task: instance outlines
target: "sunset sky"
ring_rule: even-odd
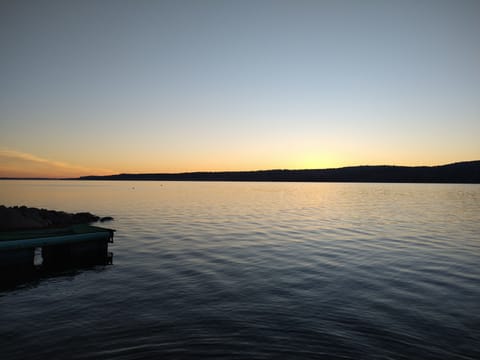
[[[368,164],[432,165],[480,158],[480,0],[429,0],[235,1],[140,1],[66,1],[7,1],[0,1],[0,176],[58,177],[129,172],[170,172],[208,170],[232,170],[321,168]]]

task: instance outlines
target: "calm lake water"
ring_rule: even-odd
[[[85,211],[116,218],[106,226],[116,228],[115,243],[109,246],[114,255],[113,265],[67,271],[46,277],[0,292],[0,359],[188,359],[192,358],[219,359],[480,359],[480,185],[284,183],[12,181],[0,181],[0,204],[33,206],[74,212]]]

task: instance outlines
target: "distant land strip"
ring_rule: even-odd
[[[0,177],[0,180],[76,180],[155,181],[243,181],[266,182],[375,182],[398,183],[463,183],[480,184],[480,159],[475,161],[459,162],[438,166],[392,166],[388,165],[362,166],[355,166],[338,168],[293,170],[283,169],[247,171],[197,172],[171,173],[131,173],[99,176],[93,175],[74,178],[40,178]]]
[[[480,160],[475,161],[460,162],[439,166],[417,166],[413,167],[403,166],[358,166],[328,169],[284,170],[233,171],[217,172],[156,173],[144,174],[122,174],[103,176],[85,176],[71,180],[145,180],[168,181],[240,181],[273,182],[381,182],[404,183],[480,183]]]

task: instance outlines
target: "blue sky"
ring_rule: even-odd
[[[1,1],[0,6],[0,79],[0,176],[59,176],[95,173],[265,169],[270,168],[317,168],[364,164],[430,165],[480,158],[480,1],[204,1]]]

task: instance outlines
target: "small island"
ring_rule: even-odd
[[[29,230],[34,229],[57,228],[81,224],[86,224],[99,221],[113,220],[113,217],[100,217],[89,212],[69,213],[62,211],[48,210],[46,209],[23,206],[19,206],[7,207],[0,204],[0,231]]]

